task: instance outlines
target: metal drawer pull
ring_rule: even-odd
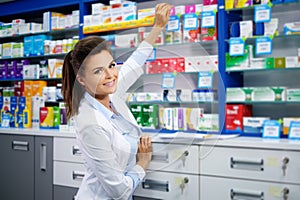
[[[167,153],[153,153],[152,156],[152,161],[158,162],[162,162],[167,163],[169,162],[169,154]]]
[[[142,188],[145,189],[154,190],[158,191],[169,192],[169,185],[168,181],[162,181],[147,179],[145,179],[142,183]]]
[[[25,151],[29,151],[29,142],[25,141],[12,141],[12,146],[13,150]]]
[[[239,200],[243,199],[254,200],[263,200],[264,198],[264,192],[258,191],[243,190],[231,189],[230,193],[231,197],[231,200]]]
[[[283,200],[288,200],[289,189],[288,188],[284,188],[283,191]]]
[[[84,179],[82,178],[86,175],[85,174],[84,172],[74,171],[73,170],[72,175],[73,180],[80,179]]]
[[[186,158],[189,154],[189,151],[185,150],[187,151],[184,151],[181,157],[182,163],[183,163],[183,167],[185,167],[185,164]]]
[[[262,159],[255,160],[245,159],[240,159],[231,157],[230,160],[230,167],[236,169],[252,170],[255,171],[263,171],[264,169],[264,160]]]
[[[40,149],[40,168],[42,171],[46,171],[46,166],[47,156],[46,152],[47,154],[46,144],[41,144]]]
[[[74,155],[78,154],[76,155],[81,155],[81,151],[80,151],[79,147],[74,145],[72,148],[72,154]]]

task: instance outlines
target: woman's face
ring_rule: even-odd
[[[88,58],[85,62],[84,76],[79,76],[79,82],[84,86],[85,90],[93,96],[101,97],[106,96],[115,92],[117,88],[118,75],[118,71],[116,67],[116,64],[112,56],[109,51],[104,50],[99,53],[88,57]]]

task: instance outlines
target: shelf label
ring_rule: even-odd
[[[264,122],[263,129],[263,137],[266,138],[280,138],[280,128],[281,126],[278,121],[274,120],[267,120]]]
[[[201,27],[204,28],[211,28],[216,26],[216,13],[213,11],[205,11],[201,13]]]
[[[147,59],[146,61],[155,61],[156,59],[156,48],[153,48],[153,50],[151,54]]]
[[[199,26],[198,17],[197,15],[193,13],[194,14],[185,14],[184,17],[184,21],[183,26],[184,30],[193,30],[198,28]]]
[[[174,16],[170,16],[166,29],[168,31],[176,31],[180,30],[180,18],[176,15]]]
[[[162,88],[169,89],[171,89],[175,87],[175,79],[176,77],[174,73],[164,73],[162,77]]]
[[[289,131],[289,138],[292,139],[296,139],[300,140],[300,122],[296,122],[294,121],[293,123],[293,120],[290,124]]]
[[[270,22],[271,20],[271,9],[269,5],[262,5],[260,6],[255,6],[254,20],[256,23],[261,22]]]
[[[205,89],[207,89],[212,88],[213,82],[213,74],[210,72],[199,72],[198,75],[198,88]]]
[[[232,56],[240,56],[244,55],[245,47],[245,43],[243,39],[239,38],[230,38],[229,45],[229,55]]]
[[[261,38],[256,38],[256,55],[272,54],[272,42],[271,38],[267,37],[259,37]]]

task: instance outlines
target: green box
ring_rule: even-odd
[[[58,106],[54,106],[56,107],[53,107],[53,128],[55,129],[59,129],[60,123],[61,123],[60,108]]]
[[[249,47],[247,44],[245,47],[245,54],[241,56],[230,56],[229,53],[226,53],[226,71],[235,70],[247,69],[248,68],[250,63],[249,62]]]
[[[158,109],[159,109],[158,105],[154,104],[146,104],[142,106],[142,127],[147,128],[153,129],[157,129],[159,127],[159,123],[158,116],[159,116]]]
[[[300,102],[300,88],[296,88],[298,89],[287,89],[287,101],[295,101]]]
[[[227,88],[226,93],[226,101],[229,102],[236,102],[251,101],[252,88],[248,87],[237,87],[235,88]]]
[[[285,68],[286,64],[286,60],[285,57],[277,57],[279,58],[275,58],[274,67],[275,68]]]
[[[130,106],[130,110],[134,117],[138,125],[142,126],[142,117],[143,119],[142,112],[142,105],[138,104],[131,104]]]

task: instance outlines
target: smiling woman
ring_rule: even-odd
[[[63,84],[62,91],[64,100],[66,104],[68,117],[74,117],[76,136],[84,159],[86,163],[86,173],[76,197],[77,200],[131,199],[134,191],[139,183],[145,176],[145,171],[149,164],[152,154],[152,146],[150,136],[141,136],[141,132],[134,119],[124,100],[125,94],[129,87],[144,73],[143,68],[147,58],[151,55],[155,41],[162,30],[166,25],[169,18],[171,6],[165,3],[157,5],[155,11],[155,23],[149,35],[139,46],[118,71],[109,47],[103,38],[96,36],[84,38],[75,45],[74,50],[67,54],[64,61],[63,70]]]

